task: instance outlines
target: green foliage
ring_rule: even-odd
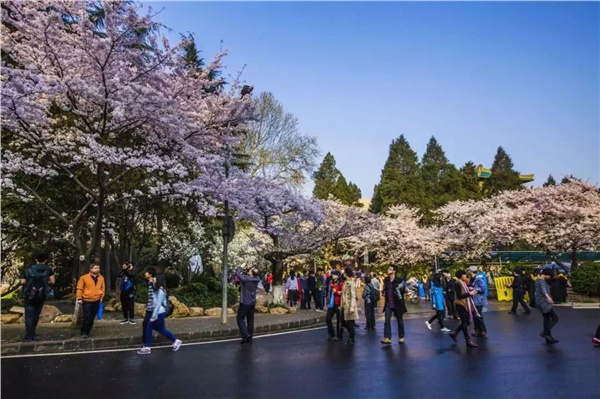
[[[596,296],[600,295],[598,291],[600,288],[600,263],[590,262],[579,264],[573,271],[571,280],[574,291],[580,294],[591,296]]]
[[[317,171],[313,175],[312,177],[315,183],[313,190],[313,197],[319,199],[328,199],[330,194],[334,193],[338,179],[341,174],[339,170],[336,167],[336,162],[334,157],[329,151],[325,156]]]
[[[474,199],[476,200],[481,198],[481,191],[479,185],[478,179],[476,175],[476,167],[474,163],[469,161],[464,166],[460,168],[459,172],[461,176],[461,190],[458,199],[463,200],[469,200]]]
[[[502,191],[519,189],[522,183],[519,176],[519,172],[514,170],[512,160],[502,147],[500,146],[497,151],[491,170],[492,174],[489,179],[485,182],[486,192],[492,195],[496,194]]]
[[[1,308],[1,313],[9,313],[9,310],[14,306],[23,306],[23,302],[21,298],[20,297],[20,291],[18,291],[6,297],[3,297],[0,302]]]
[[[135,300],[135,302],[139,303],[143,303],[146,304],[148,300],[148,294],[147,285],[145,282],[136,285]]]
[[[451,201],[460,198],[461,187],[462,183],[462,176],[453,164],[449,163],[443,150],[433,135],[427,146],[426,152],[423,156],[420,171],[420,175],[423,181],[424,196],[423,201],[420,207],[423,215],[423,222],[428,225],[433,221],[432,212],[435,209],[442,206]]]
[[[336,167],[335,159],[331,153],[327,153],[318,169],[313,175],[313,179],[315,182],[315,186],[313,190],[313,197],[320,199],[329,199],[330,195],[337,199],[344,204],[350,206],[362,206],[359,202],[362,195],[360,190],[357,185],[347,181],[340,171]]]
[[[374,191],[373,196],[371,200],[369,208],[369,212],[377,214],[382,212],[383,204],[383,200],[381,196],[380,187],[380,185],[375,185],[374,187]]]
[[[555,186],[556,185],[556,181],[552,175],[549,175],[547,181],[542,185],[545,187],[551,186]]]
[[[201,277],[202,282],[198,282],[176,289],[170,291],[170,295],[174,296],[180,301],[188,306],[201,307],[205,308],[220,307],[222,304],[222,286],[219,281],[211,277]],[[229,286],[227,294],[228,307],[238,302],[238,288]]]
[[[419,173],[419,165],[417,155],[411,148],[403,134],[397,139],[393,140],[390,146],[388,158],[381,173],[380,183],[377,187],[373,197],[373,201],[378,203],[370,208],[377,213],[384,212],[391,206],[399,204],[403,204],[414,207],[420,207],[423,201],[423,182]],[[381,199],[381,205],[379,208],[379,199]]]

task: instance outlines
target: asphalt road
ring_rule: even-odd
[[[325,329],[257,338],[251,346],[242,346],[236,341],[184,346],[176,354],[167,348],[154,349],[151,355],[138,355],[132,350],[116,352],[1,359],[2,398],[111,398],[401,398],[600,398],[600,349],[592,347],[591,338],[600,320],[600,310],[576,310],[568,308],[556,308],[560,319],[553,332],[559,344],[547,346],[539,335],[541,328],[542,316],[534,309],[531,315],[512,316],[502,312],[484,313],[490,336],[478,339],[479,348],[466,348],[462,340],[455,344],[435,326],[432,332],[427,329],[423,319],[406,320],[406,344],[398,344],[394,327],[393,345],[387,348],[378,342],[382,337],[382,321],[375,332],[365,332],[362,321],[354,347],[348,347],[340,342],[327,342]]]

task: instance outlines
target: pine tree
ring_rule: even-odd
[[[352,202],[348,205],[354,206],[361,207],[364,205],[360,202],[361,197],[362,199],[362,194],[360,188],[355,184],[351,182],[350,181],[348,185],[349,194],[349,198]]]
[[[547,181],[543,184],[543,187],[554,186],[556,185],[556,181],[551,174],[548,177]]]
[[[373,194],[370,204],[369,208],[369,212],[376,214],[378,214],[382,212],[383,205],[383,201],[381,197],[380,188],[379,190],[379,185],[375,185],[374,187]]]
[[[421,205],[423,198],[423,186],[421,178],[419,174],[419,167],[417,155],[411,148],[403,134],[400,138],[393,140],[390,146],[388,158],[382,171],[380,183],[374,194],[373,203],[371,208],[380,212],[387,210],[390,206],[398,204],[405,204],[409,206],[418,207]],[[375,203],[379,201],[378,195],[381,199],[381,207]]]
[[[500,146],[497,151],[491,170],[492,174],[484,185],[488,194],[493,195],[506,190],[513,190],[521,188],[522,181],[521,180],[518,172],[513,169],[513,164],[511,159],[504,149]]]
[[[319,199],[328,199],[330,194],[334,194],[335,192],[338,179],[341,175],[340,171],[336,167],[336,162],[332,154],[329,151],[325,156],[317,171],[313,173],[312,177],[315,183],[313,191],[313,197]]]
[[[455,166],[449,162],[443,150],[433,135],[429,142],[421,163],[420,175],[423,181],[424,189],[424,196],[422,204],[420,208],[423,215],[422,221],[428,225],[432,220],[431,211],[447,203],[460,197],[461,185],[461,176]]]
[[[570,176],[566,176],[561,180],[561,184],[565,184],[569,183],[573,181],[581,181],[581,180],[577,178],[572,175],[568,175]]]
[[[330,195],[337,199],[344,204],[350,206],[362,206],[359,201],[361,197],[361,191],[353,182],[348,183],[346,179],[336,167],[335,159],[331,153],[327,153],[318,170],[312,175],[315,182],[315,186],[313,190],[313,197],[320,199],[329,199]]]
[[[334,197],[341,201],[343,203],[348,205],[352,202],[349,191],[348,184],[344,176],[340,174],[337,180],[336,184],[332,193]]]
[[[464,200],[477,199],[481,198],[482,195],[478,179],[476,175],[476,167],[473,162],[469,161],[461,168],[459,172],[461,176],[461,190],[460,194],[459,199]]]

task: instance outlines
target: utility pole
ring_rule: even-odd
[[[229,206],[227,198],[224,201],[224,211],[223,232],[222,230],[224,244],[223,251],[222,290],[222,307],[221,324],[227,324],[227,296],[229,271],[228,264],[228,245],[235,235],[235,223],[233,219],[229,214]],[[231,148],[229,144],[227,144],[226,152],[225,173],[225,179],[229,179],[229,164],[231,152]],[[254,86],[245,85],[242,87],[241,94],[242,98],[247,95],[251,95]]]
[[[227,301],[228,279],[229,272],[228,269],[228,243],[232,240],[235,233],[235,225],[233,219],[229,214],[229,207],[228,200],[225,198],[224,205],[224,209],[225,217],[223,223],[223,231],[222,229],[224,246],[223,251],[223,264],[222,295],[222,311],[221,320],[222,324],[227,324]],[[225,176],[228,180],[229,175],[229,146],[225,168]]]

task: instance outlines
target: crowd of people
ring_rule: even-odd
[[[446,270],[438,270],[430,276],[426,275],[420,280],[413,278],[407,280],[397,275],[398,271],[396,266],[389,266],[385,275],[354,273],[352,268],[341,269],[339,264],[329,272],[318,270],[316,274],[309,272],[296,274],[293,270],[285,280],[286,293],[289,306],[296,306],[300,302],[300,309],[310,309],[313,297],[317,311],[327,310],[326,321],[329,341],[340,341],[343,337],[344,330],[348,330],[349,337],[346,342],[349,346],[354,344],[356,322],[359,318],[356,291],[359,284],[364,283],[362,295],[366,323],[365,330],[375,330],[378,303],[383,296],[384,327],[382,343],[386,345],[392,344],[392,316],[396,318],[397,325],[398,343],[405,343],[405,333],[403,315],[407,312],[405,295],[408,289],[416,289],[421,297],[430,302],[434,313],[425,323],[428,329],[433,330],[433,324],[437,321],[441,331],[447,333],[455,343],[461,332],[468,347],[479,347],[473,338],[485,338],[488,332],[485,322],[483,308],[488,305],[488,286],[486,274],[474,266],[456,272],[454,277]],[[513,274],[514,278],[510,287],[513,291],[513,305],[508,314],[516,314],[519,303],[524,310],[524,314],[530,314],[531,310],[525,301],[525,295],[528,291],[531,297],[530,304],[540,311],[543,317],[543,329],[540,335],[549,345],[560,342],[552,336],[552,329],[559,320],[552,305],[557,302],[551,288],[558,278],[552,269],[543,269],[535,282],[520,268],[516,268]],[[596,345],[600,345],[600,326],[592,341]],[[447,319],[460,321],[453,330],[449,328]],[[469,327],[473,325],[473,332],[469,333]]]
[[[433,314],[425,323],[431,331],[436,320],[442,332],[447,332],[454,343],[461,332],[468,347],[478,347],[472,338],[482,338],[488,335],[482,309],[487,305],[488,291],[486,276],[475,267],[457,271],[454,279],[448,270],[438,270],[430,276],[425,276],[420,283],[414,278],[408,280],[398,275],[398,268],[394,265],[388,266],[385,277],[373,272],[367,275],[350,267],[342,268],[342,263],[332,263],[332,269],[326,272],[321,269],[297,274],[293,271],[283,279],[289,306],[311,309],[313,304],[317,312],[326,311],[328,341],[343,341],[344,330],[348,331],[347,345],[354,345],[359,316],[358,288],[364,284],[361,297],[366,321],[365,330],[376,330],[376,313],[383,297],[384,328],[381,344],[392,345],[392,317],[396,318],[398,343],[405,343],[404,315],[407,311],[405,297],[407,290],[419,286],[424,292],[419,293],[430,301]],[[550,283],[556,278],[552,269],[543,269],[534,283],[521,269],[515,269],[512,283],[513,303],[510,314],[516,314],[519,303],[527,314],[532,313],[524,299],[526,291],[530,293],[531,303],[543,315],[543,330],[540,335],[549,345],[559,342],[552,336],[552,329],[558,322]],[[143,272],[148,295],[145,315],[142,325],[142,346],[138,354],[151,354],[152,330],[156,331],[171,341],[173,351],[177,351],[183,342],[165,327],[165,320],[172,310],[167,293],[165,276],[158,274],[155,268],[149,267]],[[36,340],[36,327],[50,285],[55,285],[54,273],[47,263],[48,255],[40,252],[35,259],[35,264],[25,270],[21,279],[23,297],[25,305],[25,343]],[[243,344],[252,343],[257,290],[262,285],[267,293],[272,285],[272,274],[260,276],[258,269],[253,267],[245,272],[239,267],[235,273],[235,279],[240,285],[240,302],[236,318]],[[79,278],[76,291],[76,307],[82,308],[81,339],[90,337],[96,316],[106,293],[104,280],[97,263],[91,263],[89,272]],[[125,261],[120,274],[120,297],[123,314],[122,324],[134,324],[135,274],[133,264]],[[460,321],[453,331],[447,327],[447,318]],[[600,325],[593,339],[595,345],[600,346]],[[471,324],[475,330],[469,334]]]

